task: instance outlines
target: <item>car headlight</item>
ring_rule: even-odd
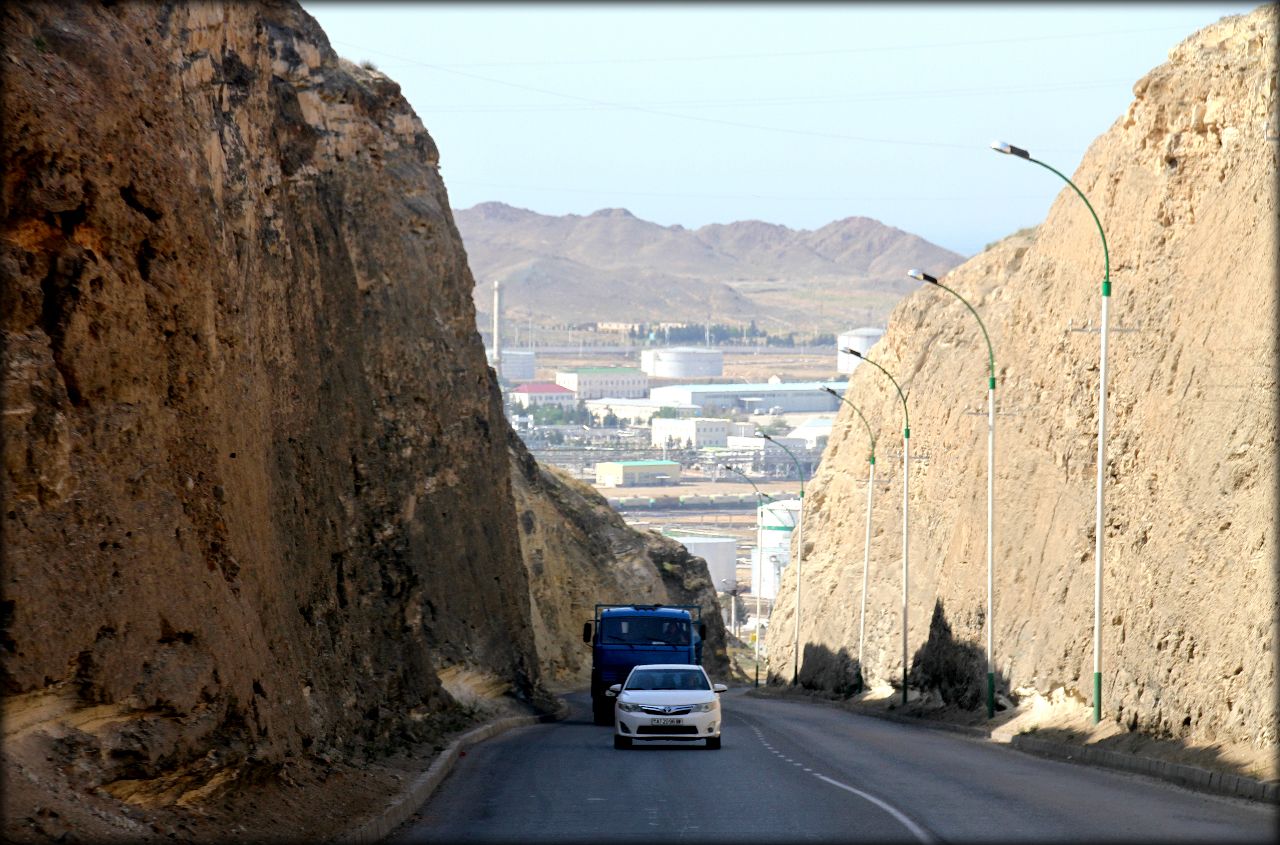
[[[618,702],[618,708],[624,712],[635,712],[640,709],[640,705],[626,702]]]
[[[716,707],[716,702],[709,702],[707,703],[691,705],[692,712],[712,712]]]

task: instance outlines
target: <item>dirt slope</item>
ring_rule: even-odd
[[[1277,208],[1276,6],[1206,27],[1171,50],[1170,60],[1137,82],[1129,110],[1093,144],[1072,178],[1095,206],[1109,240],[1114,293],[1111,334],[1103,662],[1103,720],[1155,736],[1262,749],[1275,747]],[[1000,687],[1088,702],[1091,698],[1099,316],[1103,256],[1097,230],[1084,204],[1065,186],[1033,238],[1011,238],[962,265],[942,279],[973,303],[990,328],[998,368],[996,653]],[[912,442],[910,648],[920,684],[936,687],[953,670],[952,700],[976,696],[985,652],[986,348],[972,316],[944,291],[923,288],[900,303],[873,355],[908,390]],[[865,431],[846,408],[837,424],[808,503],[802,640],[811,644],[804,659],[835,664],[856,652],[865,501]],[[889,479],[876,498],[865,668],[870,679],[898,679],[901,672],[901,406],[887,379],[868,366],[854,375],[847,398],[866,413],[881,436],[879,477]],[[768,643],[774,665],[791,666],[796,582],[789,569]],[[1057,178],[1031,163],[1008,159],[1030,179]]]

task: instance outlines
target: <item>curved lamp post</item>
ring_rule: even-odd
[[[1101,715],[1101,631],[1104,528],[1104,490],[1106,455],[1105,445],[1106,435],[1107,354],[1108,346],[1108,306],[1111,294],[1111,283],[1109,275],[1109,252],[1104,232],[1096,212],[1083,193],[1068,177],[1052,167],[1032,157],[1027,150],[1002,142],[994,142],[990,145],[995,151],[1030,161],[1052,172],[1069,185],[1086,205],[1099,231],[1104,253],[1104,279],[1102,283],[1100,368],[1099,387],[1097,465],[1095,544],[1095,606],[1094,629],[1093,722],[1099,722]]]
[[[796,468],[800,486],[800,511],[798,519],[798,536],[796,564],[797,582],[795,636],[795,653],[793,657],[793,686],[798,682],[799,648],[801,601],[803,547],[804,482],[803,471],[800,463],[794,454],[787,447],[773,439],[769,434],[760,433],[761,437],[782,449],[792,460]]]
[[[977,320],[987,344],[989,355],[988,400],[987,531],[987,710],[988,718],[994,717],[995,707],[995,687],[993,635],[994,623],[994,460],[995,434],[995,396],[996,380],[993,349],[985,325],[971,304],[954,290],[939,282],[937,278],[918,269],[912,269],[907,273],[910,277],[931,284],[948,292],[961,301]]]
[[[883,367],[853,349],[845,348],[841,352],[852,355],[874,366],[891,380],[902,402],[904,413],[903,457],[903,556],[902,602],[902,635],[903,669],[902,697],[904,706],[907,702],[908,651],[909,545],[909,437],[910,433],[909,416],[905,395],[896,381]]]
[[[757,572],[761,580],[765,562],[763,558],[762,535],[762,523],[761,514],[764,498],[771,498],[760,491],[757,485],[744,473],[726,464],[720,467],[725,470],[739,475],[754,488],[757,498],[757,553]],[[754,686],[759,687],[760,642],[760,635],[759,622],[761,617],[760,596],[760,584],[753,583],[752,588],[755,595],[755,617],[756,621],[755,636],[755,673]]]
[[[844,397],[829,387],[823,386],[821,389],[849,406],[858,416],[866,427],[870,438],[869,471],[867,490],[866,535],[864,551],[864,566],[862,576],[862,586],[858,648],[858,663],[860,674],[864,665],[865,615],[868,586],[869,554],[871,538],[871,526],[873,491],[875,468],[875,435],[862,412]]]

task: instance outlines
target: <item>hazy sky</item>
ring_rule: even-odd
[[[967,255],[1023,226],[1038,224],[1062,184],[1044,170],[989,151],[991,140],[1008,140],[1071,175],[1090,143],[1127,110],[1134,84],[1186,36],[1226,15],[1251,11],[1257,3],[1026,4],[847,4],[783,5],[345,3],[313,0],[302,5],[321,23],[337,53],[356,61],[368,60],[397,81],[441,150],[441,169],[455,209],[493,199],[548,214],[584,213],[619,206],[646,220],[690,227],[752,218],[810,230],[848,216],[870,216]]]

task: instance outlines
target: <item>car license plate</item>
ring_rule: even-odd
[[[656,726],[675,725],[681,725],[684,721],[679,718],[652,718],[650,721],[651,724]]]

